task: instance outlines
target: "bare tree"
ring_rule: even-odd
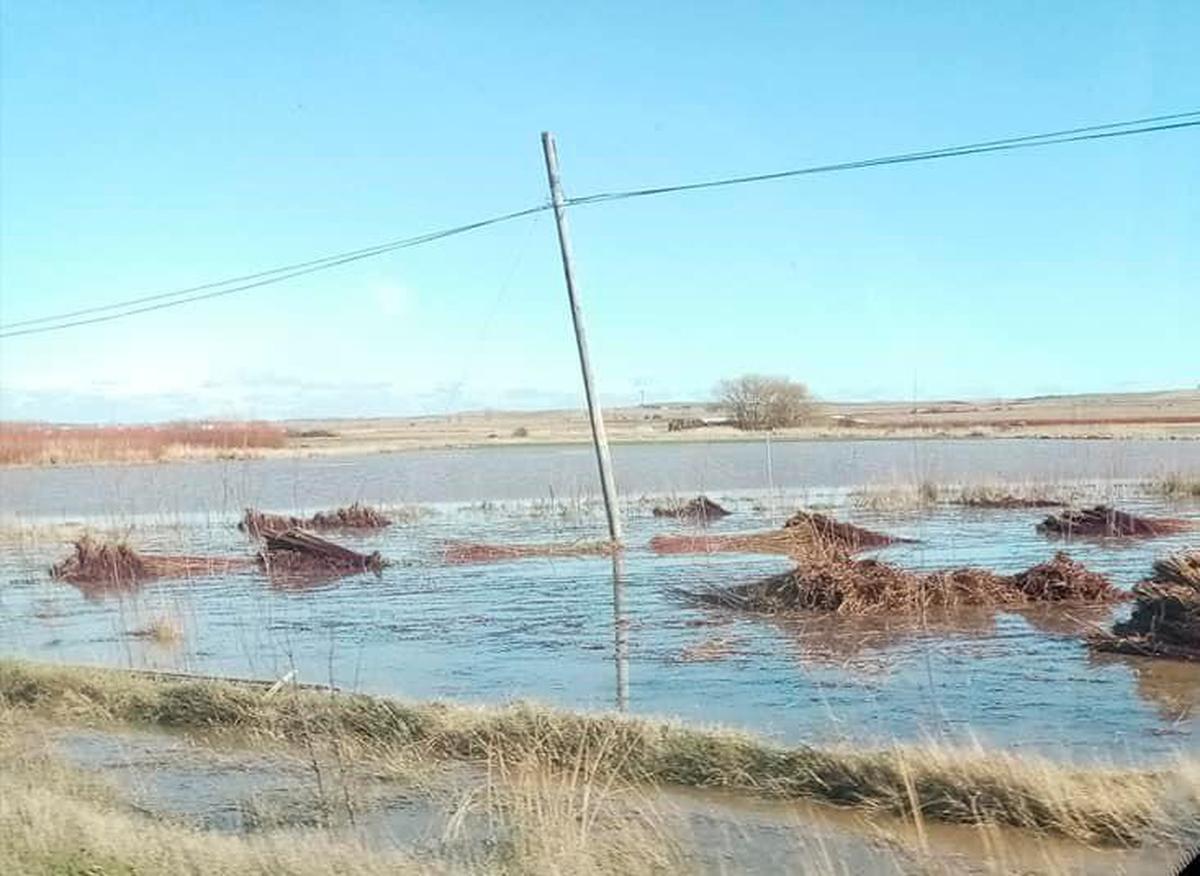
[[[808,388],[802,383],[782,377],[747,374],[735,379],[722,381],[715,391],[721,404],[738,428],[746,430],[765,430],[800,425],[811,416],[813,405]]]

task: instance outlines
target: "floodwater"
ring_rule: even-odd
[[[525,698],[571,707],[613,709],[742,727],[790,742],[979,741],[1074,760],[1140,761],[1200,749],[1200,666],[1088,653],[1079,633],[1110,623],[1117,610],[1043,609],[909,620],[818,617],[777,621],[691,606],[677,590],[736,583],[788,568],[786,558],[748,555],[657,556],[646,547],[653,534],[691,530],[689,524],[653,517],[643,495],[707,493],[736,512],[713,527],[719,533],[775,527],[797,506],[822,507],[864,526],[920,540],[874,553],[913,569],[974,564],[1014,572],[1063,549],[1127,587],[1146,575],[1154,558],[1197,541],[1198,532],[1145,541],[1052,541],[1034,532],[1038,510],[980,510],[943,506],[918,510],[866,511],[851,500],[854,487],[917,481],[1084,481],[1128,510],[1200,519],[1200,504],[1153,501],[1124,483],[1174,472],[1200,472],[1200,442],[991,440],[625,446],[615,448],[628,544],[619,570],[605,557],[532,559],[475,565],[446,565],[446,542],[529,543],[603,538],[603,516],[594,499],[594,460],[588,448],[515,448],[312,459],[0,471],[0,513],[37,534],[0,540],[0,653],[39,659],[278,678],[294,670],[300,680],[406,697],[491,702]],[[77,521],[124,532],[139,549],[248,556],[253,548],[234,525],[243,506],[298,513],[354,501],[422,504],[427,512],[381,532],[346,535],[345,544],[395,560],[381,576],[361,575],[311,589],[277,587],[257,573],[149,583],[137,593],[103,596],[49,580],[45,568],[67,550],[56,524]],[[129,633],[164,615],[183,625],[183,642],[167,647]]]
[[[422,773],[420,780],[366,776],[329,763],[322,781],[311,762],[276,751],[245,749],[183,734],[138,731],[58,730],[51,734],[52,748],[72,766],[105,779],[127,803],[142,811],[212,831],[240,834],[280,829],[317,828],[377,850],[399,850],[421,858],[470,861],[494,849],[503,827],[481,809],[463,804],[486,796],[468,792],[490,781],[481,771],[464,768],[443,774]],[[602,789],[594,806],[624,817],[637,813],[659,826],[659,843],[670,837],[679,842],[690,873],[757,873],[804,872],[813,861],[828,862],[827,872],[862,873],[919,872],[925,868],[904,866],[913,849],[925,848],[925,863],[939,863],[952,872],[993,872],[984,863],[1003,861],[1006,870],[1033,872],[1051,865],[1054,872],[1148,874],[1166,873],[1181,854],[1179,848],[1089,849],[1067,841],[996,828],[984,833],[972,828],[932,823],[920,828],[896,818],[800,801],[764,801],[724,791],[660,789],[645,796],[607,798]]]

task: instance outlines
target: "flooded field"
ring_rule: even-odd
[[[331,811],[329,789],[314,783],[312,763],[284,752],[243,749],[181,735],[158,732],[67,729],[49,733],[50,747],[70,765],[109,782],[123,799],[143,812],[224,834],[263,834],[277,829],[318,828],[376,851],[400,850],[427,860],[467,860],[503,840],[504,827],[486,813],[472,810],[470,790],[490,781],[483,771],[461,765],[450,774],[385,779],[349,778],[352,797],[336,796],[340,804],[353,799],[351,813]],[[605,799],[628,820],[652,811],[660,842],[679,841],[686,872],[731,873],[819,872],[823,873],[990,872],[984,861],[1026,873],[1049,867],[1055,872],[1087,874],[1154,874],[1166,872],[1179,856],[1179,849],[1088,849],[1060,839],[1030,836],[1016,830],[931,824],[916,830],[909,821],[800,801],[765,801],[729,792],[659,788],[645,795]],[[910,849],[923,847],[923,867],[916,866]]]
[[[330,459],[0,471],[0,509],[10,528],[0,547],[0,652],[42,660],[157,668],[231,676],[284,677],[410,697],[492,702],[521,697],[588,709],[616,709],[745,727],[788,741],[976,740],[1068,759],[1134,761],[1200,747],[1200,666],[1087,652],[1079,635],[1128,609],[1039,608],[908,619],[816,616],[782,621],[693,606],[676,591],[737,583],[790,568],[785,557],[732,554],[658,556],[647,548],[654,534],[697,532],[696,525],[652,516],[650,495],[706,493],[735,513],[709,527],[715,533],[773,528],[801,504],[883,532],[917,539],[869,553],[915,570],[973,564],[1011,573],[1047,559],[1059,547],[1127,588],[1147,574],[1154,558],[1199,540],[1197,531],[1138,541],[1048,539],[1033,530],[1044,510],[864,506],[857,489],[919,482],[1066,482],[1139,513],[1200,520],[1200,500],[1167,503],[1137,490],[1129,482],[1200,469],[1200,442],[992,441],[680,445],[616,447],[615,464],[624,498],[627,548],[617,569],[607,556],[535,558],[480,564],[447,564],[445,546],[458,540],[504,544],[595,540],[604,532],[587,448],[518,448]],[[105,595],[48,579],[78,523],[122,533],[137,547],[175,553],[251,556],[251,543],[234,525],[246,505],[296,514],[354,501],[421,507],[387,530],[338,537],[354,550],[379,551],[395,565],[313,588],[279,587],[256,571],[148,582],[135,592]],[[136,633],[165,618],[178,628],[171,641]]]

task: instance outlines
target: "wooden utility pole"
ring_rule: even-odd
[[[621,542],[621,527],[610,455],[602,413],[595,392],[586,336],[574,273],[566,213],[566,206],[561,186],[555,139],[552,133],[544,131],[541,135],[565,278],[597,459],[611,540],[615,543]]]

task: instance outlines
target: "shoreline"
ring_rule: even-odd
[[[444,451],[591,448],[591,437],[538,440],[486,440],[439,443],[435,441],[366,446],[358,442],[339,442],[317,447],[303,444],[281,448],[264,448],[241,452],[203,448],[186,448],[158,458],[101,458],[42,462],[0,463],[0,472],[8,471],[108,467],[146,467],[184,463],[246,462],[376,456]],[[1120,435],[1089,432],[1054,434],[1037,432],[985,435],[922,431],[911,433],[873,433],[800,435],[751,433],[732,436],[716,435],[677,437],[609,438],[610,447],[625,447],[712,444],[786,444],[962,441],[991,442],[1020,441],[1106,441],[1200,442],[1200,434],[1186,435],[1153,433]]]
[[[820,404],[811,424],[766,432],[745,432],[723,422],[714,404],[680,402],[610,407],[603,412],[610,444],[620,446],[681,444],[905,441],[1100,440],[1200,441],[1200,390],[1181,391],[987,401],[839,403]],[[587,412],[582,410],[523,411],[479,411],[411,417],[291,419],[264,424],[275,432],[277,446],[201,446],[183,443],[167,443],[137,448],[110,426],[45,427],[42,445],[32,448],[26,458],[0,462],[0,470],[111,465],[146,465],[177,462],[315,458],[423,451],[456,451],[492,448],[570,448],[590,445],[592,440]],[[157,425],[122,427],[127,432],[154,431]],[[28,425],[0,423],[0,451],[4,441],[3,426]]]

